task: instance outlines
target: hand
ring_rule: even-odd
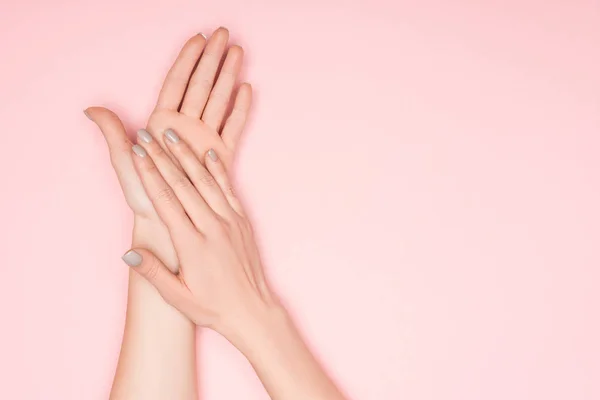
[[[141,131],[142,139],[150,137],[161,138],[167,128],[173,128],[186,139],[196,154],[204,154],[210,147],[220,155],[226,169],[230,169],[235,148],[245,124],[251,102],[251,88],[249,84],[242,84],[237,93],[232,111],[226,116],[243,57],[243,50],[238,46],[227,47],[229,33],[225,28],[219,28],[208,41],[200,34],[188,40],[168,74],[159,95],[156,107],[149,119],[146,131]],[[131,143],[119,118],[110,110],[99,107],[92,107],[85,110],[86,115],[100,127],[108,145],[112,164],[117,174],[127,202],[135,215],[134,243],[152,241],[145,232],[141,240],[135,232],[149,231],[153,237],[160,238],[160,252],[162,256],[171,260],[176,260],[174,249],[168,241],[168,233],[158,217],[135,171],[131,156]],[[227,57],[217,77],[220,61],[227,50]],[[169,262],[170,267],[176,271],[175,262]],[[148,228],[140,230],[138,224]]]
[[[212,148],[200,160],[174,130],[167,130],[164,139],[168,150],[182,167],[183,173],[155,139],[133,146],[134,163],[142,183],[160,218],[167,227],[180,261],[179,275],[173,274],[158,257],[145,248],[133,248],[122,257],[124,261],[154,285],[162,297],[197,325],[209,327],[220,333],[242,352],[253,366],[273,400],[299,400],[308,398],[318,400],[345,400],[344,396],[327,375],[305,344],[285,310],[267,286],[251,226],[239,201],[235,195],[223,164]]]
[[[163,140],[140,141],[139,145],[133,146],[134,164],[139,175],[143,186],[160,218],[167,227],[179,258],[180,268],[178,275],[172,274],[159,259],[146,249],[135,249],[126,253],[123,260],[152,282],[166,301],[180,310],[197,325],[207,326],[217,330],[247,317],[262,306],[277,304],[266,284],[259,255],[250,224],[239,201],[234,193],[223,163],[214,150],[210,149],[201,159],[196,158],[194,152],[174,130],[168,128]],[[173,155],[183,171],[170,159],[169,154]],[[161,146],[160,142],[168,144],[166,152]]]

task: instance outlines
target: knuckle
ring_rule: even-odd
[[[220,102],[229,101],[230,97],[230,93],[224,90],[213,90],[211,93],[210,98],[214,101]]]
[[[160,268],[160,264],[158,260],[157,259],[153,257],[151,261],[148,264],[145,273],[146,277],[150,280],[154,280],[157,276]]]
[[[243,227],[243,222],[236,213],[232,211],[232,212],[228,213],[227,217],[226,218],[226,227],[227,225],[229,231],[232,232],[239,232],[244,230]]]
[[[234,81],[237,76],[236,71],[229,69],[222,69],[219,74],[219,78],[224,78],[231,81],[233,80]]]
[[[201,171],[199,174],[198,179],[201,184],[207,186],[211,186],[211,187],[216,185],[216,182],[213,176],[207,171]]]
[[[148,147],[148,152],[154,157],[160,157],[165,156],[165,153],[161,145],[156,142],[156,140],[153,140],[152,142],[148,144],[147,149]]]
[[[210,235],[212,239],[220,242],[228,239],[229,238],[228,229],[228,225],[230,224],[224,221],[220,221],[220,223],[215,224],[215,225],[211,230]]]
[[[235,214],[235,220],[236,228],[241,232],[248,231],[248,229],[249,225],[247,220],[241,216],[236,213]]]
[[[222,54],[214,49],[207,48],[203,51],[201,62],[203,62],[203,65],[206,66],[205,64],[211,65],[217,62],[221,59]]]
[[[249,232],[251,235],[253,231],[252,226],[249,220],[244,216],[237,215],[238,221],[238,225],[242,231]]]
[[[235,198],[236,196],[236,192],[233,186],[228,182],[224,185],[223,192],[224,190],[225,195],[231,198]]]
[[[157,168],[154,162],[147,157],[144,157],[140,163],[139,164],[140,169],[145,172],[148,173],[153,173],[157,171]]]
[[[192,79],[190,82],[189,86],[190,86],[188,90],[199,89],[206,91],[211,89],[213,85],[213,83],[212,79],[203,77],[203,78]]]
[[[162,188],[156,192],[154,196],[153,195],[153,200],[156,202],[161,202],[167,204],[173,204],[176,199],[175,193],[174,192],[170,187],[165,187],[167,188]]]
[[[173,181],[171,185],[174,189],[185,190],[189,189],[192,186],[190,181],[189,180],[186,176],[181,175],[176,177]]]
[[[190,79],[188,74],[187,74],[183,71],[172,69],[171,70],[168,75],[168,80],[172,83],[178,85],[186,85],[188,84]]]

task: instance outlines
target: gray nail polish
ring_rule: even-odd
[[[135,267],[139,266],[142,262],[142,256],[138,253],[133,250],[130,250],[122,256],[122,259],[127,265],[131,267]]]
[[[213,162],[216,162],[218,159],[218,157],[216,153],[213,149],[211,149],[208,151],[208,155]]]
[[[87,111],[88,110],[84,110],[83,112],[86,117],[91,120],[91,118]]]
[[[145,157],[147,154],[144,148],[139,145],[135,144],[137,145],[133,145],[132,148],[133,152],[140,157]]]
[[[137,131],[137,134],[140,139],[146,143],[151,143],[153,139],[151,134],[144,129],[141,129]]]
[[[169,139],[170,142],[174,143],[178,143],[180,139],[179,138],[175,132],[171,129],[169,129],[165,132],[165,136]]]

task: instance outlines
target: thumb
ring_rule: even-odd
[[[91,120],[98,125],[107,142],[113,163],[118,163],[124,157],[130,157],[130,151],[132,144],[128,138],[123,124],[117,115],[112,111],[102,107],[90,107],[84,111],[85,115]]]
[[[145,249],[136,248],[128,251],[122,257],[123,261],[134,270],[141,275],[154,286],[163,298],[170,304],[178,308],[182,306],[181,302],[189,292],[187,288],[178,277],[171,272],[163,263],[162,261],[151,252]]]

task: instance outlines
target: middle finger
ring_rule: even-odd
[[[191,78],[181,107],[180,112],[191,117],[198,118],[201,116],[213,86],[214,80],[229,39],[229,33],[227,29],[223,28],[219,28],[213,34],[208,41],[203,54],[196,69]]]

